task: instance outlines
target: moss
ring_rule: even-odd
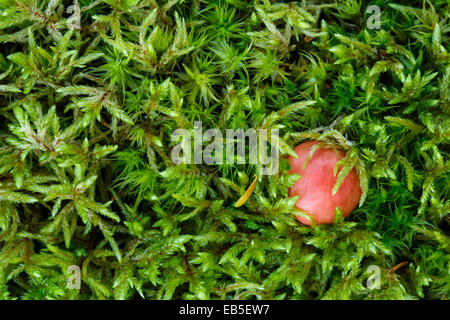
[[[436,299],[446,299],[450,291],[449,176],[449,4],[445,1],[309,1],[287,2],[262,0],[246,1],[149,0],[59,1],[0,0],[0,249],[0,299]],[[345,148],[348,156],[341,162],[345,173],[356,167],[364,194],[359,207],[345,220],[312,228],[299,224],[293,216],[295,200],[286,193],[298,177],[286,175],[287,159],[296,144],[309,139],[319,140],[331,147]],[[201,121],[204,129],[279,129],[281,163],[278,175],[263,175],[256,164],[173,164],[171,134],[177,129],[194,130],[194,121]],[[246,203],[238,208],[233,206],[257,174],[259,183]],[[366,11],[371,4],[381,9],[380,29],[368,28],[372,13]],[[68,288],[71,266],[80,266],[81,288]],[[370,286],[372,269],[380,273],[380,288]]]

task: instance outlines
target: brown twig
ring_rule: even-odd
[[[409,261],[405,261],[403,262],[402,262],[393,267],[389,272],[389,273],[393,273],[397,270],[409,264]]]

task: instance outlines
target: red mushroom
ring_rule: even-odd
[[[330,224],[334,222],[336,207],[340,209],[343,217],[347,217],[357,205],[361,196],[361,189],[358,175],[354,167],[345,178],[334,196],[332,194],[332,190],[337,180],[333,173],[336,163],[346,155],[344,151],[321,147],[314,152],[312,157],[308,160],[305,168],[304,163],[313,145],[317,144],[319,141],[310,141],[297,145],[294,150],[299,158],[288,157],[291,168],[287,173],[295,173],[301,175],[301,178],[289,189],[289,197],[300,196],[295,206],[302,211],[306,212],[308,216],[312,217],[317,224]],[[313,224],[309,219],[301,216],[296,216],[297,220],[307,225]]]

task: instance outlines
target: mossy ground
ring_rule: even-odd
[[[0,299],[422,299],[446,299],[450,293],[449,163],[449,5],[447,1],[329,1],[203,0],[102,0],[76,2],[53,0],[0,0]],[[293,218],[295,198],[288,198],[287,191],[297,177],[286,175],[287,157],[297,143],[313,138],[348,151],[341,172],[357,168],[364,194],[360,205],[346,220],[311,228],[300,224]],[[173,165],[171,133],[178,128],[193,130],[194,121],[201,121],[204,128],[233,129],[280,129],[281,160],[279,174],[263,177],[256,165]],[[255,191],[242,207],[233,207],[256,174],[259,178]],[[66,287],[72,264],[81,268],[81,289]],[[365,12],[371,4],[380,7],[380,28],[373,28],[373,12]],[[380,270],[380,288],[366,286],[372,270]],[[407,264],[394,271],[396,265],[407,260]]]

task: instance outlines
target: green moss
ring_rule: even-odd
[[[449,161],[449,6],[447,1],[309,1],[287,2],[263,0],[79,1],[81,12],[77,29],[77,10],[67,11],[71,1],[0,0],[0,299],[356,299],[444,299],[450,294]],[[287,157],[298,142],[314,138],[348,151],[339,179],[340,183],[351,167],[358,169],[364,194],[359,207],[344,221],[312,228],[299,224],[293,217],[295,200],[286,193],[297,177],[286,175]],[[171,133],[178,128],[193,130],[195,121],[202,121],[204,129],[280,129],[281,160],[279,175],[262,176],[257,165],[173,165]],[[380,30],[367,28],[368,5],[378,5],[381,10]],[[81,267],[81,289],[69,289],[66,284],[72,264]],[[242,207],[233,207],[256,174],[260,177],[254,193]],[[379,290],[366,287],[371,264],[380,268],[381,281]],[[392,267],[405,260],[410,263],[392,273]]]

